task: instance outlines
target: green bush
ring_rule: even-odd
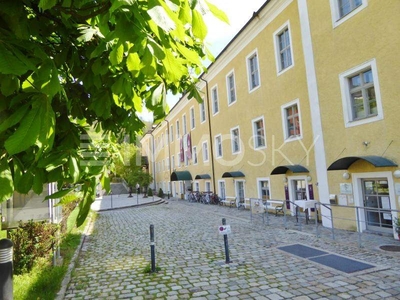
[[[150,196],[148,197],[153,196],[153,190],[150,188],[148,188],[147,195]]]
[[[47,257],[52,253],[53,247],[57,241],[56,236],[59,226],[56,224],[49,223],[46,221],[35,222],[31,220],[26,223],[20,222],[18,228],[9,231],[10,238],[14,244],[13,249],[14,257],[13,262],[14,274],[21,274],[30,271],[38,258]]]
[[[162,189],[160,188],[158,193],[158,197],[163,198],[164,198],[164,193]]]

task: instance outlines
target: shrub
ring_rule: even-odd
[[[164,198],[164,193],[162,189],[160,188],[158,193],[158,197],[163,198]]]
[[[32,219],[26,223],[19,222],[19,227],[9,232],[10,238],[13,242],[14,246],[13,247],[14,258],[13,260],[14,274],[21,274],[25,272],[29,272],[38,258],[47,257],[51,254],[53,247],[57,240],[56,235],[58,228],[57,224],[48,223],[47,221],[34,222]]]
[[[150,188],[148,188],[147,195],[150,196],[148,197],[153,196],[153,190]]]

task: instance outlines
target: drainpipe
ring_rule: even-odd
[[[157,192],[156,180],[155,163],[155,138],[152,132],[150,132],[150,134],[152,137],[152,154],[153,158],[152,156],[153,164],[153,183],[155,191]]]
[[[171,162],[170,145],[170,124],[168,120],[166,118],[165,120],[167,123],[167,129],[168,135],[167,139],[168,143],[168,149],[169,169],[169,192],[172,193],[172,189],[171,176],[172,172],[171,171]],[[169,193],[168,195],[168,200],[169,198]]]
[[[212,179],[214,191],[214,194],[217,189],[216,188],[215,177],[214,158],[214,152],[212,135],[211,124],[211,116],[210,109],[209,96],[209,92],[208,81],[200,77],[199,79],[205,82],[206,86],[206,94],[207,110],[209,119],[208,123],[209,127],[210,141],[210,149],[211,161],[212,175]]]

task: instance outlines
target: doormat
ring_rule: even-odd
[[[378,247],[382,250],[393,252],[400,252],[400,246],[398,245],[385,245]]]
[[[348,258],[333,254],[313,248],[299,244],[294,244],[294,245],[279,247],[277,248],[286,252],[309,260],[323,265],[337,270],[343,272],[348,273],[352,273],[365,270],[376,266],[358,261]]]

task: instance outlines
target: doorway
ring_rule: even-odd
[[[369,179],[362,179],[362,183],[363,205],[365,208],[365,216],[366,228],[367,230],[390,233],[393,229],[392,223],[391,206],[388,181],[386,178],[373,178]]]
[[[307,182],[306,177],[302,176],[298,176],[294,177],[289,177],[288,183],[289,193],[289,201],[294,202],[298,200],[302,200],[309,199],[308,195]],[[290,208],[292,215],[295,215],[296,211],[296,206],[291,204]]]

